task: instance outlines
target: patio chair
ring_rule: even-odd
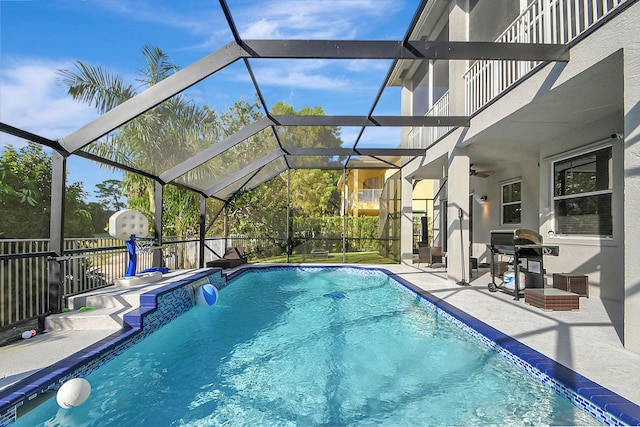
[[[205,266],[210,267],[233,268],[248,262],[245,253],[245,247],[228,247],[225,252],[224,256],[220,259],[207,262]]]
[[[430,247],[419,243],[418,260],[418,266],[422,263],[435,267],[444,266],[443,261],[443,255],[441,247]]]

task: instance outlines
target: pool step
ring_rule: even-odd
[[[123,319],[125,314],[140,307],[140,295],[155,288],[163,286],[170,282],[179,280],[194,273],[190,270],[174,272],[164,275],[163,279],[158,281],[131,288],[121,288],[114,286],[110,286],[96,290],[86,294],[82,294],[70,297],[66,303],[71,311],[48,316],[45,319],[45,330],[50,331],[77,330],[116,330],[121,329],[124,323]]]
[[[111,329],[115,331],[122,328],[123,324],[123,315],[131,308],[124,308],[121,310],[116,310],[112,307],[89,309],[85,311],[80,311],[76,310],[49,316],[45,319],[45,329],[50,332],[54,331],[71,330],[104,330]]]
[[[107,287],[88,294],[76,295],[68,299],[68,306],[70,311],[49,316],[45,320],[45,328],[49,331],[74,330],[101,330],[110,329],[117,330],[122,328],[124,314],[139,306],[140,292],[132,289],[120,289],[113,287]]]
[[[83,307],[110,308],[131,307],[138,306],[140,293],[125,291],[113,293],[113,288],[111,288],[111,294],[103,293],[99,294],[81,295],[75,296],[69,299],[68,304],[69,309],[73,310],[77,310]]]

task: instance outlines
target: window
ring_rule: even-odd
[[[555,228],[555,234],[611,237],[613,228],[612,221],[612,151],[611,146],[567,159],[555,162],[553,167],[554,177],[554,194]]]
[[[502,185],[502,224],[521,224],[521,181],[513,181]]]
[[[363,189],[382,189],[384,185],[383,178],[385,177],[381,176],[377,176],[379,177],[372,177],[365,180],[363,184]]]

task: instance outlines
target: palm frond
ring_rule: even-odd
[[[94,66],[86,64],[81,61],[74,61],[75,70],[58,70],[59,79],[59,83],[66,87],[68,93],[76,100],[95,107],[100,113],[104,113],[134,96],[136,94],[132,86],[125,83],[121,76],[112,73],[98,66]]]
[[[142,67],[138,69],[141,75],[140,82],[147,86],[151,86],[161,81],[180,68],[176,65],[171,63],[169,57],[159,48],[146,43],[142,49],[144,60]]]

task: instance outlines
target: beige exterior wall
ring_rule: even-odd
[[[591,298],[602,298],[610,310],[611,319],[620,331],[624,330],[624,346],[640,354],[640,263],[637,259],[640,252],[640,155],[640,36],[636,26],[640,16],[640,3],[635,2],[571,47],[569,63],[549,63],[473,117],[469,128],[457,129],[426,151],[426,155],[405,168],[405,175],[436,178],[443,158],[447,183],[440,196],[446,203],[447,224],[441,232],[447,243],[449,278],[456,282],[469,272],[464,270],[469,241],[473,241],[472,252],[481,262],[488,261],[489,254],[486,246],[490,241],[490,230],[502,228],[527,228],[540,232],[545,244],[560,246],[560,257],[545,257],[544,263],[549,281],[553,272],[571,272],[588,275],[591,286]],[[613,238],[566,236],[554,235],[553,178],[553,161],[604,145],[611,145],[613,154]],[[596,99],[582,111],[580,102],[537,125],[527,123],[528,130],[518,134],[517,125],[509,125],[517,114],[519,123],[525,123],[528,110],[539,115],[567,97],[579,97],[602,84],[608,85],[621,97],[600,102]],[[467,27],[466,1],[451,0],[447,17],[450,40],[475,39],[464,33],[476,26],[494,25],[493,16],[480,9],[472,10],[475,16],[488,16],[487,20]],[[522,186],[521,223],[514,227],[501,223],[501,187],[512,180],[519,180]],[[467,65],[462,61],[453,61],[449,69],[451,105],[451,115],[461,114],[464,106],[464,85],[461,78]],[[495,172],[486,178],[469,177],[470,164],[479,156],[489,163],[481,165],[481,169],[490,169]],[[505,139],[505,149],[497,143],[488,148],[493,139],[502,137],[500,133],[517,135],[518,143]],[[571,128],[562,127],[563,119],[569,121],[576,114],[591,118]],[[469,1],[473,7],[496,6],[486,1]],[[413,85],[410,75],[405,78],[405,88]],[[468,233],[470,216],[473,221],[473,236]],[[490,150],[494,150],[496,159],[492,164]],[[519,1],[513,1],[510,7],[522,6]],[[443,213],[436,201],[436,215]],[[412,106],[422,105],[418,100],[412,99]],[[611,138],[616,133],[623,135],[623,139]],[[425,81],[425,75],[419,75],[420,81]],[[486,195],[486,203],[479,199]],[[457,217],[462,208],[462,219]]]
[[[380,208],[378,198],[384,184],[386,169],[354,169],[347,172],[347,197],[348,203],[347,216],[377,216]],[[344,200],[344,187],[341,180],[339,184],[339,188],[341,192],[341,199]]]

